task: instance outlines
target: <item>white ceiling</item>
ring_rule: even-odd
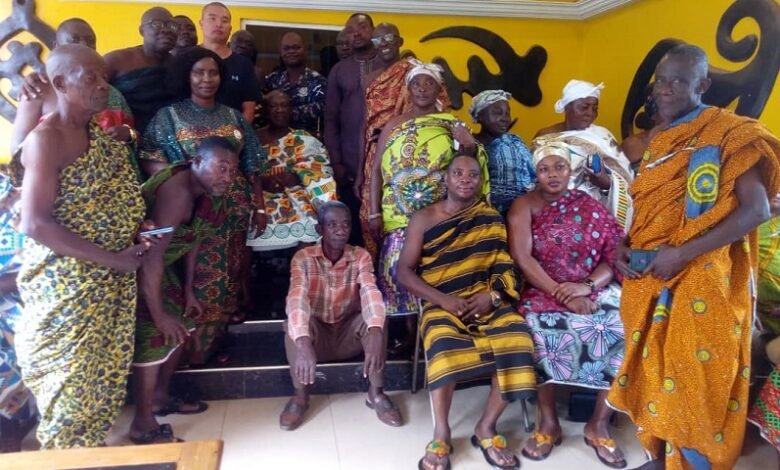
[[[232,6],[350,11],[358,11],[469,16],[584,20],[637,0],[226,0],[226,4]],[[204,3],[191,0],[164,0],[168,4],[200,4]],[[150,0],[120,0],[118,1],[148,3]]]

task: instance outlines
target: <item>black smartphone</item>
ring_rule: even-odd
[[[656,250],[643,250],[635,249],[630,251],[629,260],[629,268],[638,273],[644,273],[647,268],[658,253]]]

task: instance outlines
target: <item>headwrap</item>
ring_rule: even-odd
[[[408,85],[415,76],[420,75],[427,75],[432,77],[441,85],[443,85],[443,76],[442,78],[443,69],[439,65],[432,63],[424,63],[416,59],[409,59],[409,61],[414,67],[406,74],[406,84]]]
[[[570,80],[563,89],[563,94],[560,100],[555,103],[555,113],[563,113],[566,105],[576,100],[589,97],[599,98],[601,89],[605,88],[603,82],[597,85],[595,85],[589,82],[578,80]]]
[[[469,109],[469,113],[474,123],[478,123],[478,116],[480,112],[489,106],[497,102],[504,101],[509,101],[512,97],[511,93],[501,90],[485,90],[473,97]]]
[[[571,167],[571,152],[567,144],[560,143],[550,143],[541,146],[534,151],[532,161],[534,168],[545,158],[549,156],[557,156],[563,158]]]

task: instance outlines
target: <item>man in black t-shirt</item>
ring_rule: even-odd
[[[218,2],[206,4],[202,11],[202,15],[199,23],[203,34],[203,42],[202,47],[213,51],[223,59],[224,69],[224,81],[217,96],[219,102],[240,111],[246,120],[251,123],[254,117],[255,103],[260,100],[261,89],[255,78],[254,65],[246,58],[232,52],[228,45],[228,40],[232,29],[230,13],[226,6]]]

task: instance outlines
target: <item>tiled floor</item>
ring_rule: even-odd
[[[408,422],[398,429],[381,424],[364,404],[365,396],[361,394],[344,394],[313,397],[306,424],[294,432],[281,431],[278,426],[278,414],[286,402],[285,398],[252,399],[210,402],[210,408],[204,414],[193,416],[171,416],[162,420],[172,424],[176,434],[187,440],[221,438],[225,443],[222,466],[226,470],[260,469],[375,470],[414,470],[432,431],[428,394],[423,390],[414,395],[407,393],[391,393]],[[452,460],[454,470],[489,469],[479,451],[470,447],[468,440],[487,394],[486,386],[456,392],[451,414],[454,452]],[[528,469],[554,469],[569,468],[602,470],[608,468],[597,462],[594,452],[583,443],[581,424],[563,421],[564,441],[545,462],[533,462],[523,458],[522,467]],[[759,437],[750,424],[744,454],[736,466],[736,470],[776,469],[775,451]],[[626,454],[630,469],[644,463],[644,455],[633,435],[633,427],[624,419],[620,419],[614,436]],[[499,424],[499,430],[508,436],[512,448],[518,451],[527,435],[523,430],[520,404],[510,406]],[[126,436],[133,409],[127,407],[123,412],[109,440],[109,445],[130,445]],[[31,440],[25,444],[28,449],[34,448],[35,443]]]

